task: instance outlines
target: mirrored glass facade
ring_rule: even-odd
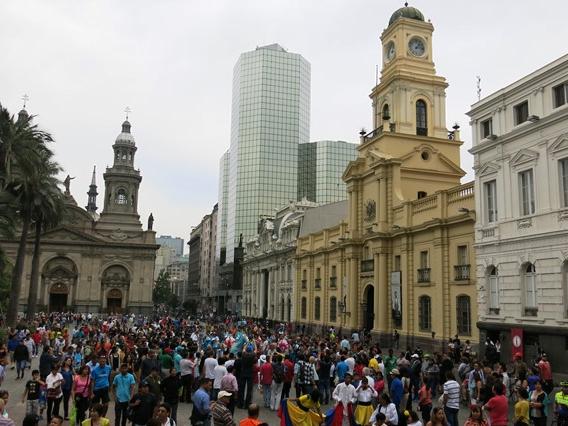
[[[234,67],[229,170],[226,245],[227,263],[233,260],[233,249],[238,242],[241,233],[245,242],[256,234],[259,215],[274,215],[275,210],[290,200],[295,200],[297,195],[298,159],[298,144],[309,142],[310,104],[310,65],[301,55],[288,52],[275,43],[242,54]]]
[[[228,191],[230,155],[228,151],[223,154],[220,160],[219,165],[218,213],[217,224],[216,247],[215,257],[218,265],[221,258],[221,249],[225,247],[227,223],[228,199]]]
[[[299,145],[298,172],[298,199],[304,198],[322,204],[345,200],[347,196],[346,188],[342,176],[349,162],[357,158],[357,144],[340,141],[333,141],[326,140]]]

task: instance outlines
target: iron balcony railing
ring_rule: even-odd
[[[418,275],[417,278],[417,282],[420,283],[426,283],[430,282],[430,274],[431,268],[421,268],[417,270]]]
[[[464,265],[455,265],[454,267],[454,271],[455,281],[465,281],[470,279],[470,267],[469,263]]]

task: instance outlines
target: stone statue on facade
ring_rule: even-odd
[[[64,183],[65,189],[65,193],[66,195],[70,195],[70,184],[72,179],[75,179],[75,177],[70,177],[70,175],[67,175],[63,183]]]
[[[148,218],[148,224],[147,229],[149,230],[153,230],[153,228],[154,218],[152,213],[151,212]]]

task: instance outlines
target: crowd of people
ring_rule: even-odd
[[[232,317],[191,319],[164,316],[150,318],[137,315],[98,316],[79,314],[38,315],[35,322],[9,331],[6,344],[0,348],[0,389],[5,376],[14,370],[22,389],[12,390],[26,404],[24,425],[33,426],[44,420],[51,426],[58,426],[67,420],[71,426],[107,426],[109,403],[113,402],[115,425],[176,426],[177,422],[200,426],[233,426],[236,407],[247,410],[247,417],[238,423],[242,426],[268,425],[262,413],[276,412],[282,426],[345,425],[457,426],[460,407],[470,408],[466,426],[545,425],[552,415],[560,425],[568,425],[568,382],[561,382],[562,389],[553,395],[552,369],[545,353],[532,365],[527,365],[519,354],[507,365],[489,349],[490,359],[479,360],[467,340],[463,346],[456,337],[448,342],[447,350],[429,354],[418,348],[398,349],[398,339],[393,338],[393,348],[382,348],[363,332],[344,337],[331,328],[323,335],[302,333],[286,324],[266,324]],[[0,390],[0,426],[15,424],[9,417],[9,391]],[[191,418],[178,418],[179,404],[191,404]],[[253,398],[255,392],[260,392],[263,407],[259,407]],[[38,358],[38,368],[32,368],[33,358]]]

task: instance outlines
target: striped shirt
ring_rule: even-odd
[[[446,407],[455,409],[459,409],[460,385],[454,380],[449,380],[444,383],[443,387],[444,395],[447,395],[448,398],[446,403]]]

